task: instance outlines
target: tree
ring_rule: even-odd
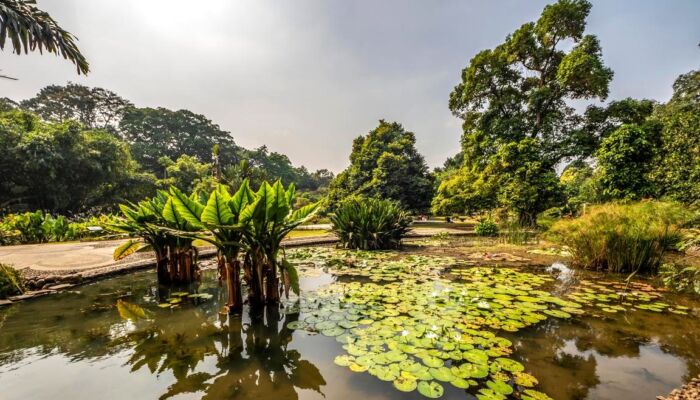
[[[87,127],[93,129],[105,129],[115,132],[126,109],[133,107],[132,103],[111,91],[97,87],[93,88],[69,82],[66,86],[52,85],[43,88],[35,97],[21,102],[21,107],[40,115],[45,121],[62,122],[70,120],[77,120]]]
[[[619,127],[625,124],[633,124],[642,125],[653,112],[656,103],[652,100],[644,99],[640,100],[629,98],[611,102],[605,107],[600,107],[592,105],[587,108],[583,117],[583,122],[581,128],[572,132],[569,140],[570,146],[573,150],[572,155],[580,159],[585,159],[591,157],[599,147],[602,140]]]
[[[433,206],[436,211],[457,207],[468,211],[492,204],[513,207],[522,222],[535,220],[531,213],[558,196],[554,196],[556,179],[554,168],[560,161],[581,155],[582,143],[589,139],[581,133],[582,117],[566,102],[579,99],[605,99],[608,94],[608,86],[613,74],[603,63],[600,45],[596,36],[585,34],[586,22],[591,6],[586,0],[561,0],[545,7],[538,21],[524,24],[496,48],[479,52],[462,72],[462,80],[450,94],[449,106],[453,114],[463,119],[462,152],[454,160],[463,159],[461,167],[442,175],[451,179],[448,183],[441,182]],[[460,201],[451,202],[450,197],[455,193],[459,194]],[[456,182],[461,182],[467,186],[457,187]],[[509,156],[520,153],[524,158]],[[465,204],[473,199],[476,204]]]
[[[428,209],[432,195],[433,181],[423,157],[415,148],[415,135],[405,130],[399,123],[380,120],[379,125],[365,136],[360,136],[353,141],[353,147],[350,157],[350,166],[336,177],[330,186],[329,201],[331,206],[351,195],[360,195],[390,199],[400,202],[406,209],[419,212]]]
[[[599,178],[595,169],[587,163],[582,161],[575,161],[567,166],[563,171],[559,178],[566,200],[565,211],[573,215],[577,215],[583,211],[584,206],[598,203],[601,199],[601,190],[599,186]]]
[[[103,130],[91,130],[74,121],[62,123],[48,123],[41,121],[37,115],[21,110],[0,113],[0,144],[4,150],[0,154],[0,168],[6,176],[0,182],[0,205],[16,209],[43,209],[51,211],[73,212],[96,206],[109,206],[121,201],[135,199],[130,195],[143,193],[144,185],[152,188],[154,178],[150,175],[139,173],[138,166],[131,157],[128,145]]]
[[[89,70],[89,64],[78,48],[75,42],[75,36],[61,28],[49,14],[37,8],[34,0],[0,0],[0,49],[4,49],[7,38],[9,38],[14,52],[18,55],[38,50],[41,54],[45,49],[48,53],[53,53],[71,61],[76,66],[78,74],[87,74]]]
[[[651,118],[664,126],[661,132],[661,144],[653,163],[650,178],[656,185],[660,196],[665,196],[686,203],[700,203],[700,69],[680,76],[673,85],[674,94],[668,103],[659,107]]]
[[[575,99],[605,99],[608,94],[608,85],[614,73],[603,64],[600,44],[594,35],[585,35],[586,19],[592,6],[586,0],[561,0],[554,4],[546,6],[537,22],[524,24],[493,50],[485,50],[476,55],[462,73],[462,82],[456,86],[450,96],[449,106],[452,112],[464,120],[464,135],[482,135],[479,140],[495,144],[519,141],[525,138],[536,138],[540,140],[543,161],[549,165],[553,165],[563,158],[573,155],[570,143],[565,140],[580,119],[566,102]],[[497,148],[487,147],[484,149],[496,152]],[[569,47],[568,52],[562,49]]]
[[[131,108],[126,110],[119,125],[119,129],[125,140],[130,143],[134,158],[147,170],[160,175],[161,170],[158,160],[164,156],[174,160],[185,154],[194,157],[200,162],[208,163],[212,161],[212,147],[217,143],[220,148],[220,161],[222,165],[237,163],[240,151],[229,132],[224,131],[218,126],[204,116],[187,110],[172,111],[164,108]]]
[[[165,178],[157,180],[157,185],[163,189],[167,189],[172,186],[176,187],[188,193],[196,191],[202,191],[208,193],[216,187],[216,183],[212,171],[212,165],[198,162],[196,158],[186,155],[182,155],[174,162],[166,157],[164,157],[159,161],[165,167]]]
[[[648,124],[644,126],[634,125],[624,125],[614,131],[606,138],[602,142],[600,147],[596,153],[597,165],[600,175],[599,179],[603,197],[607,199],[623,199],[634,200],[655,195],[656,191],[647,174],[651,171],[651,161],[655,154],[655,149],[659,144],[659,125]]]

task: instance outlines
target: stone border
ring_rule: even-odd
[[[693,379],[688,383],[680,388],[672,390],[667,397],[657,395],[656,400],[695,400],[700,399],[700,376]]]
[[[34,289],[17,296],[12,296],[5,300],[0,300],[0,306],[9,305],[17,302],[63,291],[78,285],[85,284],[110,277],[147,269],[155,268],[155,259],[146,259],[127,263],[114,264],[109,266],[83,270],[65,274],[57,274],[51,271],[42,271],[41,275],[31,278],[27,282],[27,286]],[[289,248],[335,244],[340,241],[337,237],[329,235],[324,237],[317,237],[293,239],[282,242],[282,248]],[[215,257],[217,253],[213,248],[200,251],[198,258],[204,260]],[[431,237],[435,234],[410,233],[406,235],[406,239],[411,239]],[[474,236],[473,232],[465,231],[463,232],[448,232],[452,236]]]

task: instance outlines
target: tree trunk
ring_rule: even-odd
[[[277,276],[276,265],[269,263],[265,272],[266,278],[266,297],[265,302],[269,305],[274,305],[278,304],[280,299],[279,280]]]
[[[240,313],[242,312],[243,304],[241,291],[240,272],[240,263],[238,260],[226,259],[225,263],[227,292],[228,296],[226,307],[229,314]]]

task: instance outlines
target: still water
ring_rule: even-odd
[[[146,271],[118,277],[79,287],[74,291],[29,301],[0,309],[0,399],[249,399],[421,399],[419,392],[404,393],[366,373],[356,373],[334,364],[334,357],[342,353],[341,344],[332,337],[291,330],[286,325],[305,317],[292,309],[266,309],[264,315],[254,317],[246,310],[241,318],[218,314],[225,299],[213,270],[207,270],[200,284],[187,288],[158,288],[153,271]],[[700,306],[691,299],[666,295],[663,300],[689,307],[687,316],[638,310],[595,318],[583,315],[568,319],[550,319],[513,333],[499,333],[513,343],[514,352],[510,357],[522,363],[540,381],[536,388],[555,399],[600,399],[633,400],[652,399],[682,384],[700,373]],[[303,293],[310,293],[340,279],[324,268],[302,275],[301,288]],[[121,317],[116,305],[119,300],[144,308],[148,318],[133,321]],[[447,387],[442,399],[473,399],[478,392]],[[196,297],[178,296],[183,300],[173,308],[158,307],[184,291],[201,294]],[[561,290],[556,284],[550,287],[551,291]]]

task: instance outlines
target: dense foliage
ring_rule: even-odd
[[[143,196],[144,190],[153,186],[153,176],[139,172],[138,164],[132,159],[128,145],[104,130],[86,128],[78,122],[49,123],[41,121],[36,115],[25,111],[15,110],[0,113],[0,146],[3,150],[0,154],[0,169],[3,173],[3,178],[0,182],[0,208],[23,209],[41,209],[61,212],[83,210],[90,207],[111,204],[116,200],[131,199]]]
[[[103,215],[86,218],[68,218],[61,215],[55,216],[39,211],[16,214],[9,214],[0,219],[0,245],[39,243],[58,241],[67,241],[100,236],[110,233],[109,225],[115,221],[111,215]]]
[[[345,248],[366,250],[395,249],[400,247],[402,238],[408,230],[411,220],[407,213],[396,203],[391,201],[372,198],[359,198],[355,197],[342,202],[330,219],[333,226],[333,230],[339,238],[341,243]]]
[[[331,209],[340,201],[353,195],[390,199],[398,202],[407,209],[416,212],[424,211],[429,207],[433,183],[423,156],[418,153],[415,147],[415,134],[407,131],[398,123],[381,120],[378,126],[365,136],[360,136],[353,141],[349,167],[338,175],[330,187],[328,203]]]
[[[518,219],[525,224],[534,224],[535,214],[550,207],[558,196],[558,188],[554,166],[563,159],[579,155],[583,145],[575,134],[581,118],[567,102],[574,99],[605,99],[608,94],[608,86],[613,74],[603,63],[601,50],[597,37],[585,33],[586,21],[591,6],[586,0],[563,0],[546,7],[537,22],[525,24],[506,38],[504,43],[491,50],[485,50],[474,56],[462,73],[462,80],[450,94],[450,110],[464,121],[463,126],[461,165],[443,174],[433,206],[435,213],[474,211],[497,205],[511,208],[519,214]]]
[[[612,203],[591,207],[583,216],[573,219],[560,220],[551,227],[548,233],[555,240],[569,247],[574,263],[587,268],[612,272],[633,273],[655,273],[659,268],[664,252],[671,248],[680,238],[680,228],[692,217],[684,207],[676,203],[651,201],[629,204]]]
[[[24,290],[24,288],[21,274],[19,271],[8,265],[0,263],[0,300],[11,296],[21,294]]]
[[[0,157],[0,168],[10,179],[0,181],[0,212],[42,209],[54,212],[83,212],[91,208],[109,208],[124,200],[134,201],[145,197],[155,189],[173,185],[188,190],[211,190],[219,182],[237,188],[245,178],[257,186],[265,180],[281,179],[284,184],[294,183],[311,200],[315,201],[322,197],[334,175],[326,169],[311,172],[304,167],[295,167],[286,155],[270,151],[264,146],[250,151],[236,145],[232,136],[204,116],[185,110],[172,111],[162,108],[135,108],[131,102],[108,90],[70,83],[64,86],[51,85],[44,88],[34,97],[18,103],[6,98],[0,99],[0,143],[6,151]]]

